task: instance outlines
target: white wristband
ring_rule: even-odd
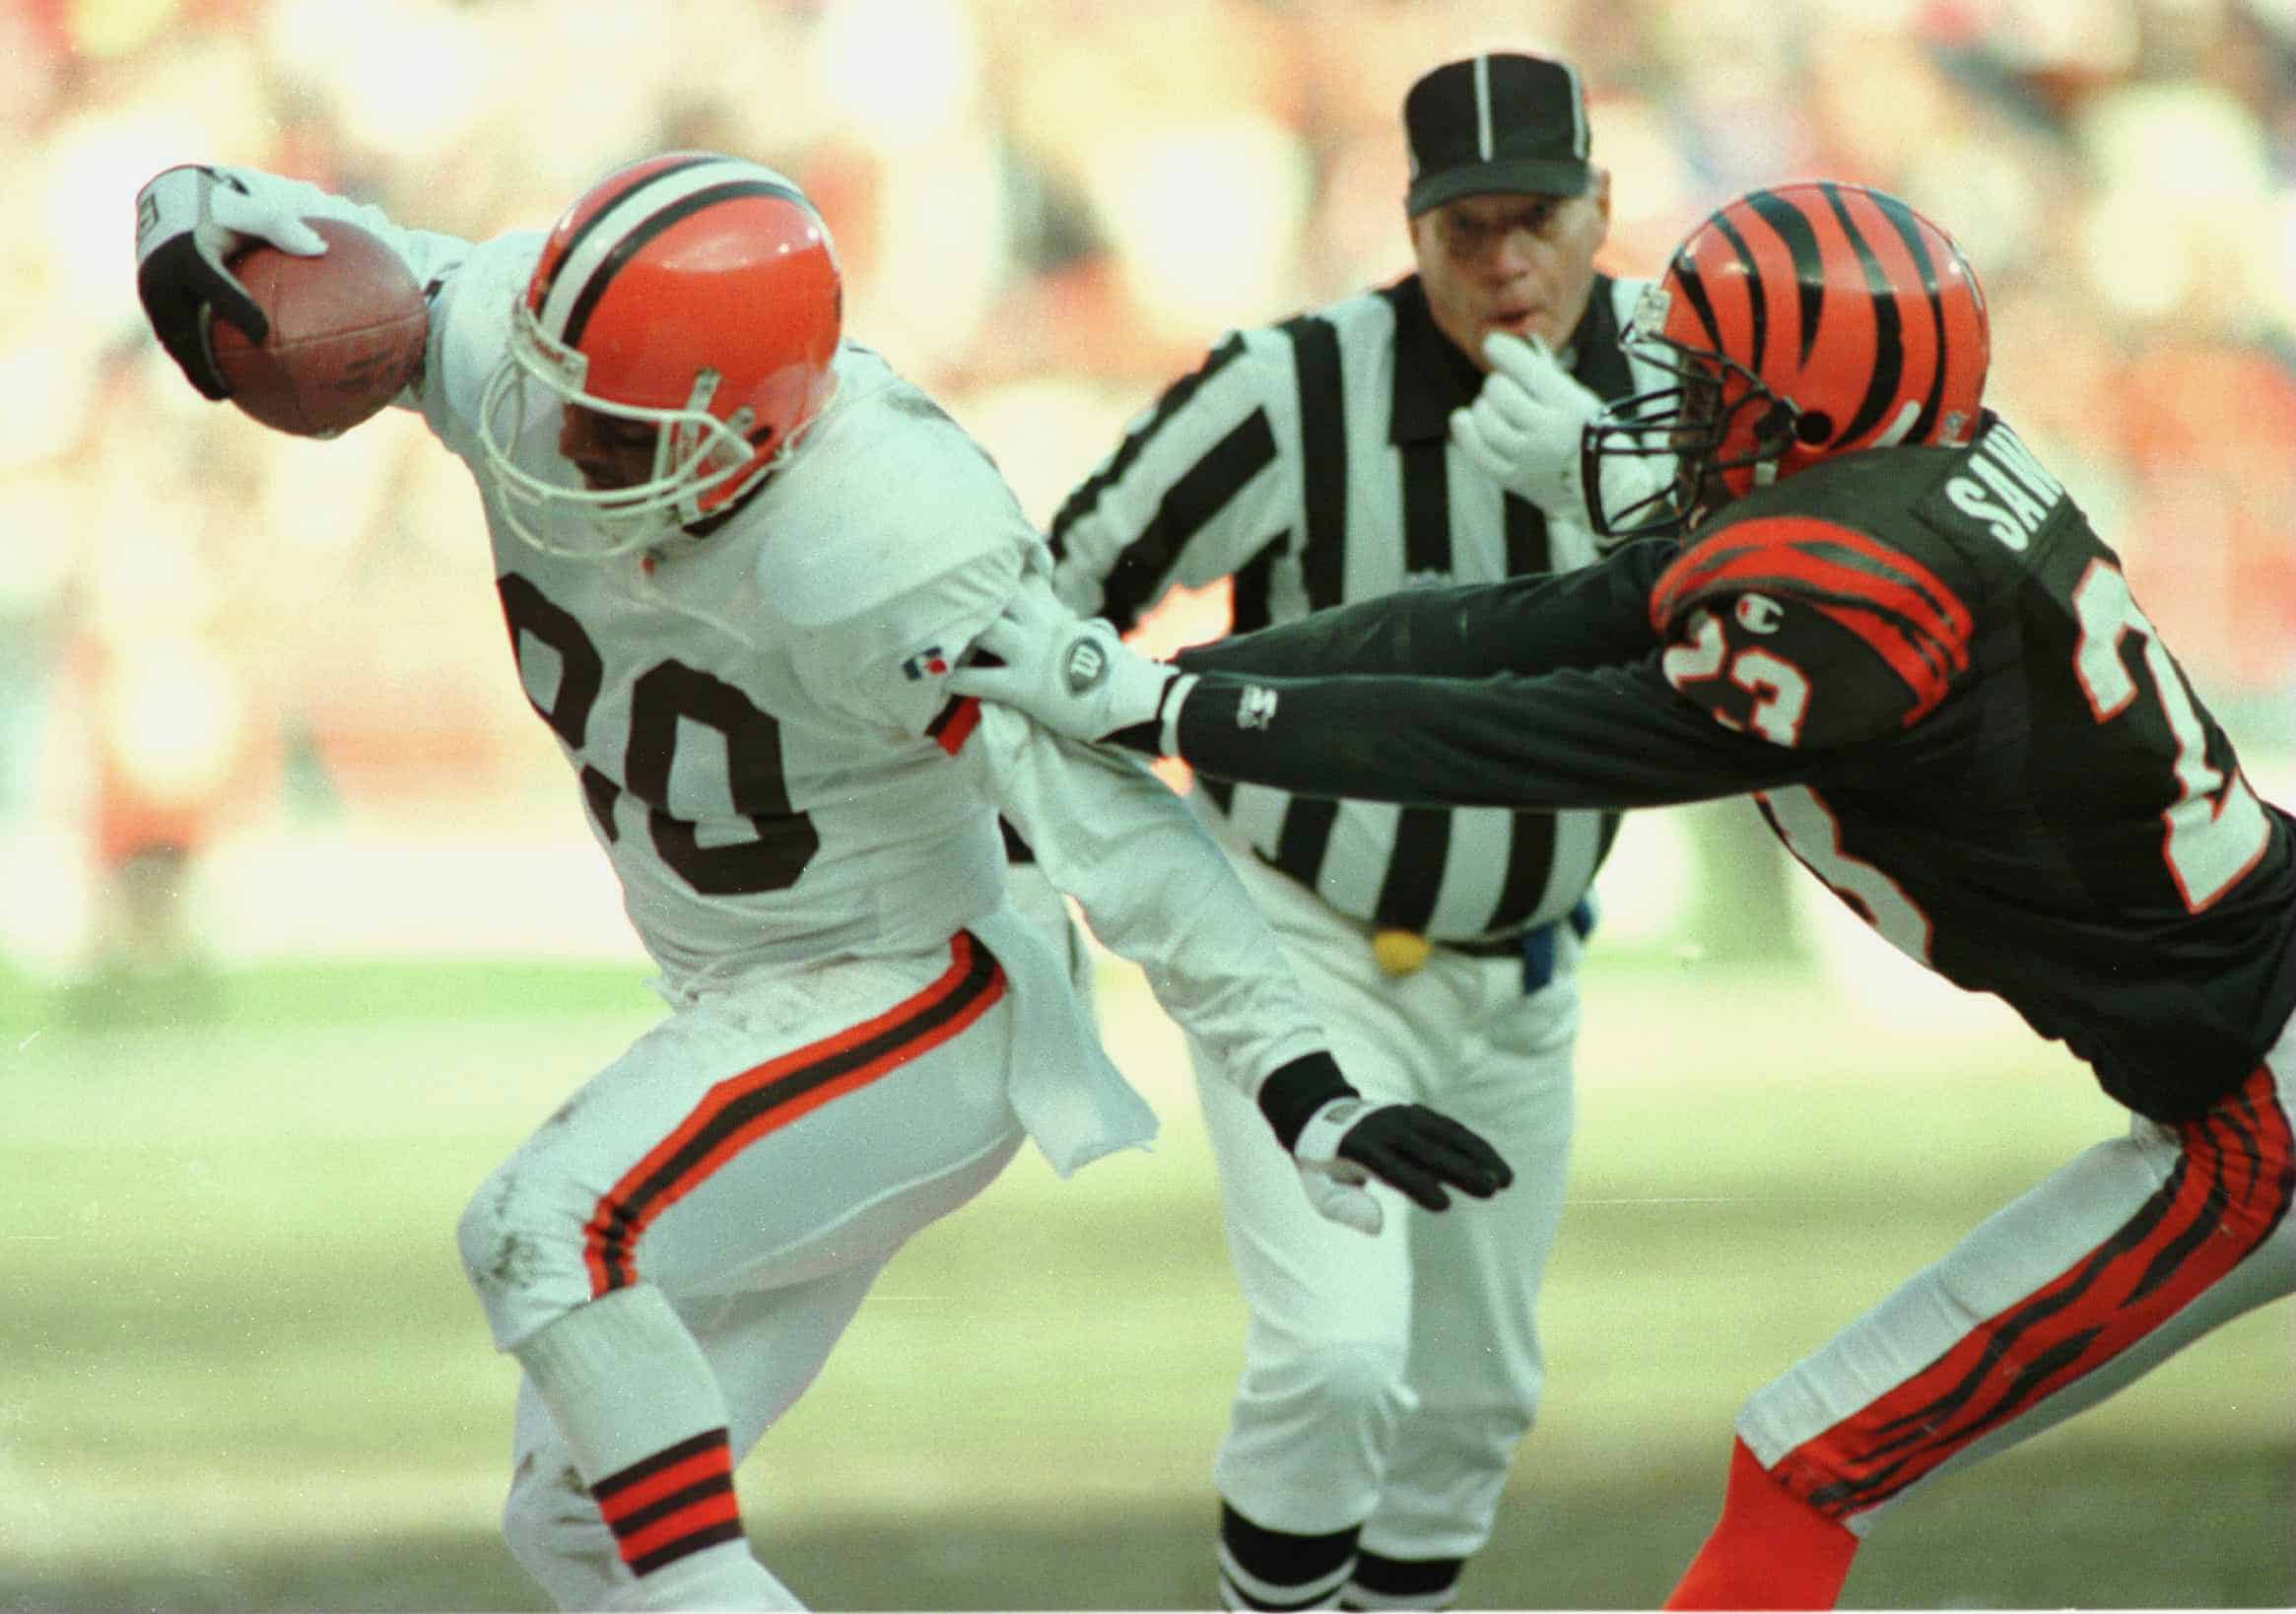
[[[1158,745],[1159,756],[1177,759],[1180,755],[1178,725],[1182,706],[1198,681],[1198,675],[1182,673],[1176,676],[1168,687],[1162,701],[1162,717]]]

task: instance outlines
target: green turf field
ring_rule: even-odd
[[[234,980],[206,1009],[92,1028],[23,989],[7,995],[0,1227],[0,1608],[542,1608],[494,1534],[514,1374],[493,1354],[456,1265],[451,1231],[464,1197],[503,1152],[655,1013],[637,974],[605,969],[278,971]],[[1986,1028],[1882,1029],[1851,1017],[1839,994],[1780,973],[1597,963],[1584,1055],[1581,1154],[1547,1297],[1548,1415],[1519,1459],[1497,1539],[1465,1582],[1468,1607],[1634,1608],[1658,1600],[1712,1520],[1735,1403],[2020,1188],[2122,1122],[2085,1077],[2046,1046]],[[747,1515],[762,1556],[817,1607],[968,1609],[1208,1607],[1208,1463],[1239,1356],[1240,1323],[1175,1038],[1126,973],[1109,972],[1102,1013],[1113,1044],[1166,1117],[1163,1143],[1059,1182],[1030,1154],[970,1209],[928,1231],[892,1266],[816,1387],[741,1471]],[[2285,1606],[2296,1602],[2290,1473],[2296,1466],[2295,1313],[2286,1306],[2242,1318],[2102,1409],[1902,1507],[1861,1555],[1845,1602],[1861,1607]]]

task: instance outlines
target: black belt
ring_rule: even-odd
[[[1438,938],[1430,938],[1437,946],[1471,957],[1488,958],[1519,956],[1523,946],[1524,932],[1519,932],[1505,937],[1463,941],[1454,941]]]
[[[1552,980],[1556,965],[1554,932],[1565,923],[1584,941],[1591,933],[1595,920],[1591,900],[1584,896],[1564,919],[1529,928],[1506,937],[1457,942],[1436,939],[1433,944],[1469,957],[1484,958],[1518,957],[1522,961],[1525,991],[1540,991]]]
[[[1541,931],[1551,931],[1556,923],[1567,922],[1583,940],[1589,935],[1594,925],[1594,915],[1590,899],[1583,897],[1563,920],[1525,929],[1503,937],[1458,941],[1437,938],[1428,938],[1436,945],[1472,957],[1507,957],[1520,955],[1527,940]]]

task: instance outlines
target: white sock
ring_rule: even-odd
[[[554,1320],[515,1349],[599,1508],[636,1583],[616,1599],[617,1607],[794,1609],[803,1605],[751,1556],[735,1503],[723,1393],[697,1343],[658,1289],[642,1284],[610,1293]]]
[[[534,1381],[584,1479],[592,1484],[690,1437],[728,1425],[722,1393],[698,1344],[662,1294],[651,1285],[640,1284],[612,1292],[565,1314],[518,1345],[514,1353]]]

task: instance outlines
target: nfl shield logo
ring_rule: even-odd
[[[951,670],[942,648],[936,644],[927,647],[902,663],[902,671],[910,681],[919,681],[928,677],[938,677],[946,675]]]

